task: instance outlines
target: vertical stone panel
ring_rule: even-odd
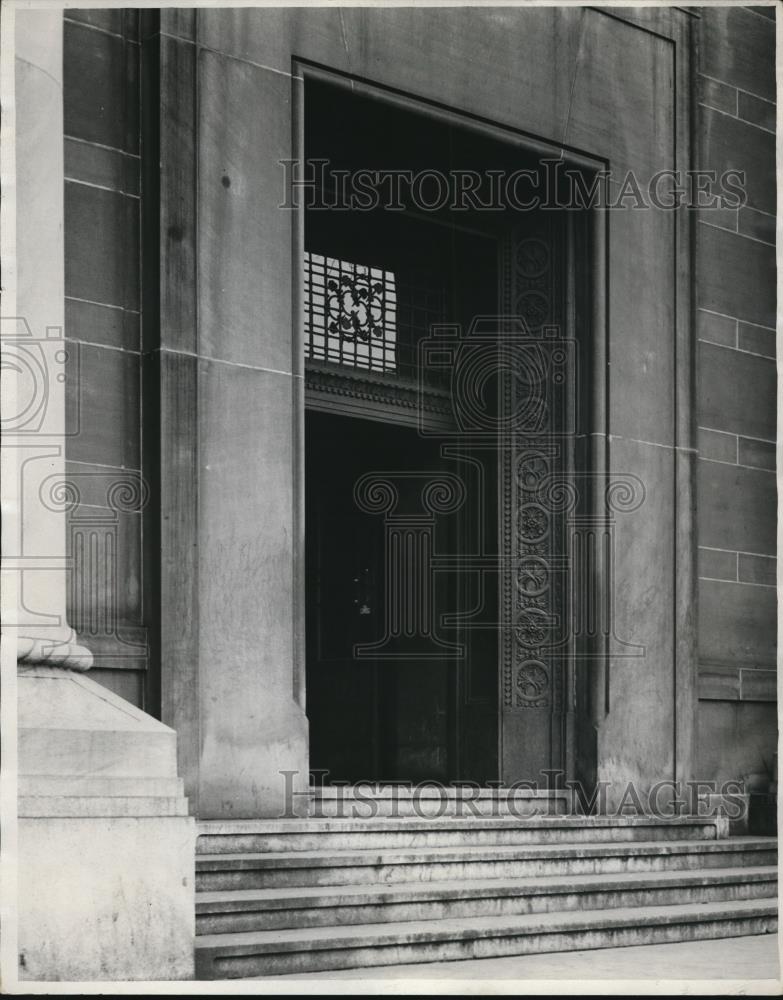
[[[198,265],[199,354],[291,373],[292,367],[291,326],[292,269],[300,265],[292,259],[291,232],[293,212],[279,207],[285,201],[284,172],[279,160],[290,157],[292,131],[291,78],[202,49],[199,59],[198,223],[200,251]]]
[[[611,783],[608,796],[615,803],[621,798],[626,782],[633,781],[639,787],[648,786],[651,781],[672,777],[674,770],[676,712],[677,708],[674,646],[675,628],[675,605],[672,581],[680,554],[675,549],[674,456],[672,448],[615,438],[610,445],[610,480],[622,480],[623,475],[637,476],[644,488],[643,500],[636,509],[616,514],[614,536],[614,571],[609,590],[612,610],[613,634],[608,645],[610,677],[607,712],[599,733],[599,777]]]
[[[675,347],[672,337],[675,317],[674,273],[675,255],[675,219],[674,212],[628,208],[609,212],[610,254],[609,258],[611,335],[609,385],[610,425],[613,434],[670,446],[674,443]]]
[[[293,527],[292,377],[204,360],[199,363],[199,628],[201,757],[200,762],[200,816],[281,815],[284,807],[282,770],[306,766],[307,723],[293,695]]]

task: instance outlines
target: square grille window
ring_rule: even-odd
[[[420,280],[411,280],[396,272],[313,253],[306,251],[304,285],[305,329],[305,355],[308,360],[326,362],[373,372],[415,378],[418,340],[427,336],[431,324],[443,322],[445,297],[444,290]]]
[[[305,350],[307,358],[381,372],[396,372],[397,366],[396,280],[392,272],[305,252]]]

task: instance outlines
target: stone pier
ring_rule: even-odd
[[[62,10],[16,10],[4,15],[15,19],[16,211],[16,309],[5,295],[2,323],[4,362],[3,465],[17,489],[18,503],[4,505],[4,591],[17,596],[17,614],[11,625],[16,636],[18,667],[18,938],[20,978],[38,980],[188,979],[193,975],[193,893],[194,826],[176,769],[176,733],[85,676],[93,659],[67,622],[66,599],[69,568],[66,544],[66,509],[77,500],[65,474],[65,442],[74,429],[66,423],[65,387],[71,360],[64,341]]]

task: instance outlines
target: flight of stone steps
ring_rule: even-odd
[[[337,818],[334,800],[319,803],[318,818],[200,822],[196,862],[196,972],[199,979],[250,977],[726,937],[773,932],[777,925],[776,839],[753,837],[721,837],[721,821],[690,817],[675,819],[589,817],[563,814],[564,802],[549,803],[548,816],[524,815],[524,808],[511,814],[496,793],[485,794],[479,809],[488,816],[446,814],[417,819],[411,800],[381,804],[375,819]]]

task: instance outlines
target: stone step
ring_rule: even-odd
[[[312,787],[309,793],[309,815],[313,818],[337,818],[366,820],[378,817],[405,817],[436,818],[446,816],[511,816],[516,818],[524,816],[551,816],[567,814],[572,811],[572,793],[567,790],[542,790],[520,787],[486,788],[475,786],[446,786],[435,783],[412,787],[403,785],[362,783],[350,786],[332,785]]]
[[[330,885],[417,882],[486,878],[515,878],[529,876],[590,874],[775,865],[777,855],[775,838],[740,837],[723,840],[653,841],[648,842],[504,846],[386,850],[307,851],[197,855],[196,860],[196,888],[200,891]]]
[[[491,916],[694,903],[776,897],[778,872],[775,867],[742,868],[668,872],[629,873],[498,880],[481,880],[388,886],[359,886],[202,892],[196,893],[196,932],[200,935],[265,930]]]
[[[662,906],[646,908],[618,908],[577,913],[565,912],[509,916],[490,916],[363,925],[348,928],[328,927],[206,935],[196,938],[196,979],[239,978],[436,961],[446,961],[726,937],[775,932],[777,925],[777,901],[764,899]]]
[[[250,853],[332,850],[467,846],[675,840],[715,840],[718,834],[719,821],[713,818],[601,817],[563,816],[519,819],[509,817],[483,818],[444,817],[439,819],[389,818],[361,821],[341,819],[226,821],[205,821],[198,824],[197,852],[201,854]]]

